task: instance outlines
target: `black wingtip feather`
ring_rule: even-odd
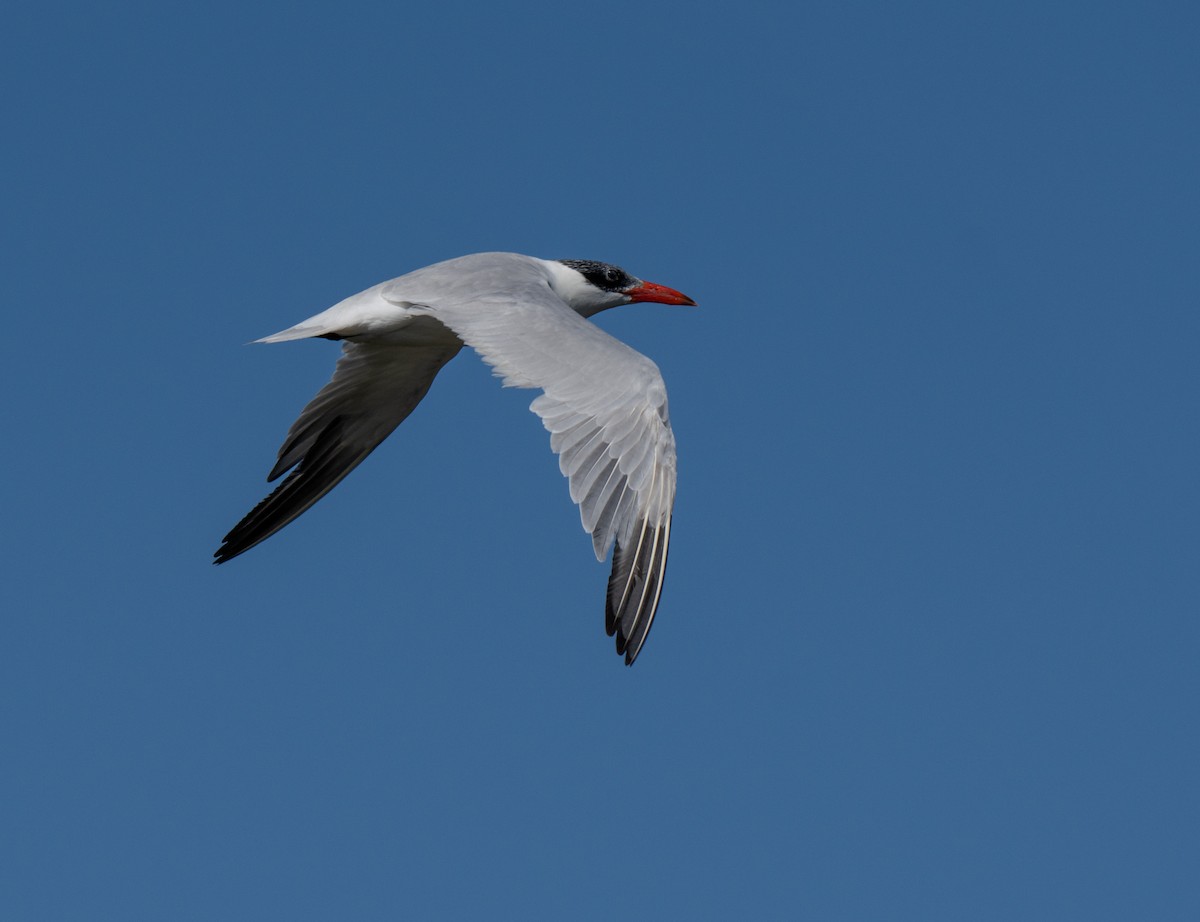
[[[256,505],[224,538],[221,545],[214,554],[214,563],[224,563],[238,556],[274,534],[303,513],[331,490],[368,455],[371,449],[348,448],[340,444],[344,420],[341,416],[325,428],[299,464],[274,491]]]
[[[615,637],[616,653],[625,657],[625,665],[632,666],[645,643],[653,623],[665,576],[669,538],[669,520],[667,525],[648,529],[641,535],[633,553],[623,548],[619,540],[615,545],[606,601],[606,634]]]

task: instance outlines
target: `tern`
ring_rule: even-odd
[[[693,306],[695,301],[673,289],[636,278],[615,265],[589,260],[547,260],[511,253],[480,253],[438,263],[371,287],[300,323],[255,342],[273,343],[312,338],[342,341],[342,353],[332,378],[307,405],[290,428],[267,480],[285,479],[225,536],[213,562],[223,564],[265,540],[312,507],[360,463],[419,405],[440,369],[469,344],[508,386],[542,390],[530,407],[542,420],[599,561],[615,546],[606,599],[606,630],[628,666],[634,663],[651,628],[662,592],[676,487],[676,452],[664,382],[656,364],[586,319],[613,307],[638,302]]]

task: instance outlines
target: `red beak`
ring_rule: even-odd
[[[695,306],[696,302],[687,296],[675,290],[668,287],[649,282],[644,282],[639,285],[626,290],[624,293],[631,298],[633,302],[654,302],[672,305],[680,305]]]

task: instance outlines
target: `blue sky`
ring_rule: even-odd
[[[4,609],[0,650],[0,915],[7,919],[605,918],[1194,919],[1200,915],[1199,628],[1200,76],[1194,3],[614,4],[31,5],[7,11],[0,41],[4,279]],[[670,569],[656,627],[635,668],[625,669],[602,631],[604,580],[525,391],[504,391],[472,353],[459,356],[399,432],[303,519],[227,567],[208,563],[221,537],[258,499],[286,426],[333,370],[335,344],[245,345],[379,281],[443,258],[488,249],[607,260],[694,296],[700,308],[625,307],[598,322],[658,362],[668,385],[681,462]]]

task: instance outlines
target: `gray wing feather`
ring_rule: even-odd
[[[676,483],[676,456],[665,387],[656,364],[569,309],[546,285],[532,284],[517,291],[477,297],[459,304],[442,304],[419,308],[446,325],[485,359],[507,386],[543,389],[531,406],[551,435],[551,448],[559,454],[560,468],[568,479],[571,498],[579,505],[582,525],[592,537],[594,550],[600,561],[615,544],[606,607],[606,627],[629,665],[635,660],[647,636],[661,596]]]

